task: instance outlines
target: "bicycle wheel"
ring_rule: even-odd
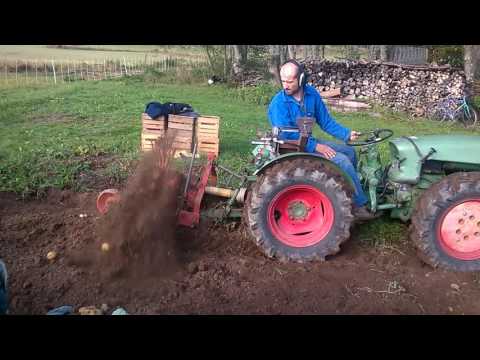
[[[478,120],[478,113],[476,109],[472,106],[468,106],[463,109],[463,110],[460,115],[460,120],[466,128],[467,127],[471,127],[475,126]]]
[[[448,115],[444,108],[440,108],[436,110],[433,117],[434,119],[440,122],[444,122],[448,117]]]

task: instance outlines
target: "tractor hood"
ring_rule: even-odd
[[[391,180],[398,182],[403,182],[414,183],[418,182],[423,164],[422,159],[429,154],[428,160],[434,160],[449,163],[476,164],[480,164],[480,136],[458,135],[426,135],[422,136],[413,136],[397,138],[389,142],[391,154],[392,166],[389,173]]]

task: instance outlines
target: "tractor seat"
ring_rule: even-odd
[[[305,150],[301,148],[300,141],[301,140],[285,140],[285,144],[279,144],[279,153],[282,154],[290,153],[295,152],[302,152]]]

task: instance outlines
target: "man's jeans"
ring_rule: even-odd
[[[360,207],[365,205],[368,200],[362,188],[358,175],[356,171],[357,163],[357,157],[353,147],[332,142],[318,139],[316,139],[319,144],[323,144],[328,146],[332,148],[337,154],[330,160],[336,164],[348,174],[351,178],[355,186],[355,193],[353,199],[355,206]]]

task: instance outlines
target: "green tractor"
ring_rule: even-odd
[[[319,155],[304,152],[306,141],[312,133],[313,121],[310,117],[299,120],[296,128],[274,128],[253,142],[254,168],[240,174],[218,164],[214,154],[209,154],[207,162],[196,172],[192,171],[196,157],[196,145],[191,157],[177,214],[177,225],[195,227],[203,216],[220,221],[229,218],[243,218],[256,244],[267,256],[284,261],[304,262],[324,259],[339,252],[342,244],[349,239],[351,228],[355,221],[352,210],[353,183],[349,176],[335,164]],[[386,166],[381,164],[378,143],[385,141],[393,135],[393,130],[377,129],[363,133],[359,139],[349,145],[360,147],[357,171],[369,200],[369,210],[376,215],[389,211],[392,218],[411,223],[410,236],[421,258],[430,265],[456,271],[480,271],[480,136],[442,135],[400,137],[389,141],[390,158]],[[97,208],[102,213],[107,212],[110,203],[120,200],[119,191],[107,188],[97,198]],[[202,210],[202,201],[205,193],[229,199],[210,209]],[[217,187],[217,175],[222,171],[227,172],[228,180],[222,187]],[[283,132],[298,133],[298,140],[281,140]],[[232,179],[238,180],[238,186],[231,187]]]
[[[404,222],[411,221],[410,236],[422,260],[432,266],[457,271],[480,271],[480,136],[438,135],[400,137],[389,141],[390,158],[386,167],[381,164],[378,143],[385,141],[393,135],[393,131],[386,129],[377,129],[363,133],[358,141],[347,144],[359,147],[359,161],[357,170],[365,191],[369,198],[369,211],[378,214],[389,211],[391,216]],[[348,175],[333,163],[319,155],[302,152],[307,138],[311,133],[312,123],[299,121],[299,128],[287,129],[275,128],[258,141],[255,141],[255,181],[248,187],[245,203],[245,219],[256,244],[269,256],[285,261],[297,261],[324,260],[327,256],[337,254],[342,244],[349,239],[351,227],[355,220],[352,214],[352,199],[353,185]],[[278,139],[283,131],[299,132],[299,139],[295,141]]]

